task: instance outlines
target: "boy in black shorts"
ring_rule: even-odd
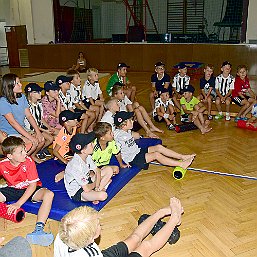
[[[0,202],[15,202],[8,205],[8,213],[9,215],[16,212],[26,201],[30,200],[34,202],[42,202],[41,206],[39,210],[35,230],[31,233],[27,234],[26,238],[31,244],[35,244],[43,246],[48,246],[52,244],[54,237],[52,233],[47,233],[43,231],[47,219],[51,208],[54,193],[47,189],[43,188],[38,176],[35,163],[30,157],[28,157],[25,149],[25,145],[22,139],[18,137],[10,136],[3,141],[2,146],[3,152],[7,158],[0,162],[0,176],[3,176],[7,182],[8,186],[0,189]]]
[[[185,169],[191,164],[196,154],[188,155],[183,155],[169,149],[161,145],[151,146],[147,148],[141,148],[136,144],[135,139],[139,139],[139,134],[135,132],[130,132],[133,127],[133,122],[132,118],[134,114],[133,112],[117,112],[114,117],[114,123],[117,128],[114,132],[114,138],[121,151],[121,155],[122,159],[126,164],[131,165],[135,165],[142,169],[148,169],[149,163],[153,161],[157,161],[163,165],[172,166],[179,166]]]
[[[102,251],[100,250],[98,246],[94,241],[96,239],[100,236],[101,230],[98,213],[92,208],[85,206],[79,207],[73,210],[63,217],[60,223],[59,231],[54,244],[54,257],[68,256],[71,252],[73,257],[84,257],[89,256],[102,257],[148,257],[165,245],[175,227],[181,224],[181,216],[183,212],[183,208],[180,202],[177,198],[174,197],[170,199],[169,206],[160,209],[153,214],[143,222],[133,231],[131,235],[124,240]],[[143,240],[150,232],[158,220],[169,215],[170,215],[168,222],[161,228],[162,229],[149,240]]]

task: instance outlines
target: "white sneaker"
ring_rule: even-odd
[[[225,117],[226,121],[230,121],[230,119],[231,119],[229,114],[226,114],[226,119]]]

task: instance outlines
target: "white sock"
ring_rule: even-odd
[[[219,115],[222,115],[222,112],[219,112]]]

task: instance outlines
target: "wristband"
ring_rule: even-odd
[[[168,117],[169,119],[169,114],[165,113],[163,116],[163,118],[167,119]]]

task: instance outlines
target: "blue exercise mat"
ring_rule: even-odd
[[[63,180],[57,183],[55,183],[54,179],[56,174],[65,169],[65,165],[60,163],[53,159],[51,159],[37,165],[37,168],[40,179],[42,182],[43,186],[54,192],[55,194],[49,218],[59,221],[64,215],[73,209],[80,206],[84,205],[89,206],[99,211],[140,171],[138,167],[134,166],[130,168],[120,169],[120,173],[113,177],[111,183],[107,189],[108,198],[104,201],[100,202],[96,205],[93,205],[92,202],[75,202],[69,198],[65,188]],[[144,148],[162,143],[163,142],[159,139],[142,138],[136,141],[140,147]],[[31,201],[27,201],[22,207],[23,207],[25,211],[30,213],[37,214],[41,203],[32,203]],[[112,157],[110,164],[119,166],[115,157]]]

